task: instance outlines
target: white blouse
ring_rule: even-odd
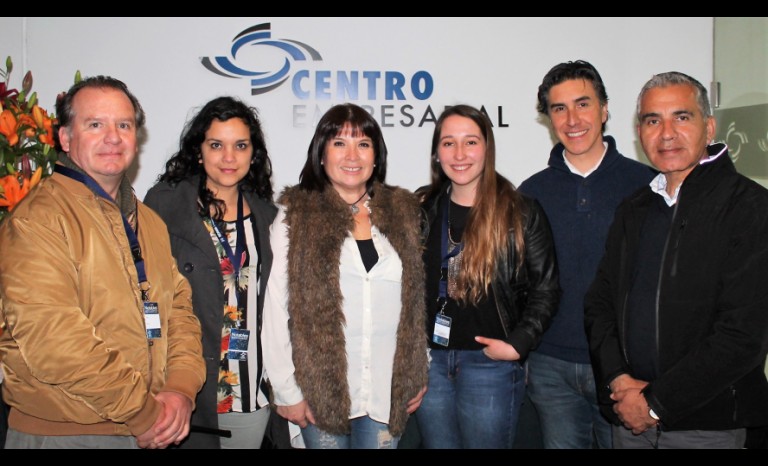
[[[392,372],[396,343],[397,328],[400,320],[402,263],[398,255],[384,235],[374,226],[372,230],[372,237],[379,259],[370,272],[366,271],[356,242],[350,232],[343,244],[340,259],[340,286],[343,297],[343,311],[346,322],[344,333],[348,363],[347,376],[351,402],[349,419],[366,415],[379,422],[389,423]],[[273,251],[273,264],[266,290],[262,332],[263,362],[274,392],[275,404],[284,406],[293,405],[303,400],[301,390],[296,383],[288,323],[289,317],[287,306],[288,299],[287,266],[288,236],[284,207],[282,205],[271,227],[271,244]]]

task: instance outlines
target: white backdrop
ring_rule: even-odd
[[[76,69],[86,76],[105,74],[123,80],[142,103],[147,115],[147,138],[133,173],[136,192],[142,199],[176,149],[183,124],[202,104],[219,95],[237,95],[260,111],[273,165],[275,190],[297,182],[313,130],[315,108],[321,113],[337,101],[338,79],[359,76],[359,94],[355,100],[345,93],[341,99],[372,108],[378,121],[393,125],[382,128],[389,149],[388,182],[414,189],[428,182],[430,141],[434,125],[431,119],[418,126],[429,106],[437,117],[444,106],[462,103],[485,107],[496,127],[498,170],[516,184],[545,166],[553,140],[536,112],[536,92],[543,76],[557,62],[582,59],[592,62],[600,72],[608,90],[610,115],[607,133],[616,136],[620,152],[647,163],[635,136],[633,119],[636,96],[643,83],[655,73],[674,70],[693,75],[708,87],[712,77],[712,18],[159,18],[0,18],[0,60],[11,54],[16,65],[11,84],[18,87],[25,71],[31,68],[41,105],[52,112],[56,94],[71,86]],[[250,79],[227,78],[211,72],[201,64],[201,57],[230,56],[234,37],[249,27],[269,22],[272,39],[281,44],[292,43],[308,54],[307,45],[319,53],[321,60],[295,61],[275,46],[245,46],[237,56],[236,65],[251,71],[273,72],[288,62],[287,82],[268,92],[252,96]],[[404,100],[386,98],[384,82],[386,74],[405,77]],[[410,89],[410,79],[420,70],[433,84],[429,97],[421,101]],[[291,82],[298,76],[309,76],[298,84],[311,95],[304,100],[294,93]],[[381,78],[375,81],[363,79],[364,72],[380,72]],[[372,99],[368,97],[370,81],[377,85]],[[318,75],[321,93],[314,92]]]

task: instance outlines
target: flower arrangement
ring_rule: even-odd
[[[22,90],[10,89],[9,84],[13,65],[10,55],[5,61],[5,70],[0,70],[0,222],[41,179],[51,174],[58,154],[54,148],[53,127],[57,118],[38,105],[36,93],[30,93],[33,82],[31,70],[27,72],[22,81]]]

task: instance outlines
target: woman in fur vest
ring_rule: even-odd
[[[277,413],[300,427],[307,448],[396,448],[410,414],[420,406],[427,378],[427,343],[424,328],[424,282],[420,237],[420,209],[416,197],[406,190],[385,184],[387,150],[378,123],[362,108],[350,103],[333,106],[318,122],[298,184],[285,189],[278,200],[279,210],[271,231],[274,260],[266,294],[263,334],[265,367],[271,381]]]
[[[457,105],[444,111],[437,122],[432,141],[432,184],[419,190],[426,215],[424,260],[426,273],[427,327],[431,349],[428,390],[416,418],[426,448],[511,448],[525,391],[525,358],[538,343],[557,308],[560,292],[554,245],[550,227],[543,210],[537,202],[518,193],[510,182],[495,171],[496,150],[491,123],[483,113],[471,106]]]

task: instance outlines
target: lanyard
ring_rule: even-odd
[[[448,197],[445,204],[445,208],[443,213],[441,239],[441,252],[442,256],[441,273],[441,278],[439,284],[439,298],[447,299],[447,271],[449,263],[449,259],[458,255],[463,250],[464,244],[462,240],[452,251],[448,251],[449,241],[449,215],[450,197]]]
[[[142,288],[140,284],[147,283],[147,279],[140,245],[136,234],[125,216],[121,213],[124,228],[129,241],[131,251],[134,262],[136,268],[143,300],[148,301],[147,291],[150,287]],[[98,183],[89,176],[69,168],[62,165],[56,164],[53,169],[62,175],[80,182],[84,184],[101,197],[115,204],[114,199],[107,193],[103,189]],[[137,231],[138,229],[138,217],[137,219]]]
[[[233,268],[234,277],[237,284],[239,281],[239,274],[241,267],[242,256],[246,246],[245,236],[244,232],[243,197],[242,192],[238,192],[238,201],[236,227],[236,248],[234,254],[225,235],[221,232],[213,218],[210,218],[211,225]]]

